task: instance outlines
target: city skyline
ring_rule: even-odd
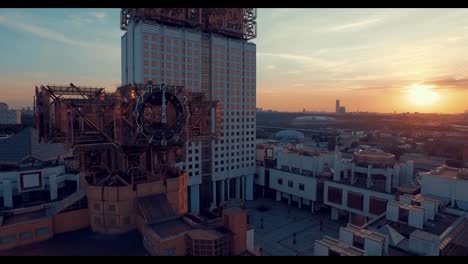
[[[468,42],[468,9],[258,9],[258,39],[253,41],[257,46],[257,107],[282,111],[300,111],[304,108],[310,111],[334,111],[334,101],[339,98],[349,112],[361,111],[380,112],[424,112],[459,113],[465,110],[464,99],[467,95],[468,75],[462,71],[468,67],[468,60],[462,55]],[[2,9],[0,13],[0,31],[4,37],[0,44],[3,59],[0,63],[0,76],[4,81],[0,101],[4,101],[14,108],[21,108],[32,104],[33,89],[35,85],[50,83],[74,83],[78,85],[92,85],[109,88],[114,88],[120,84],[120,38],[124,32],[118,29],[120,9]]]

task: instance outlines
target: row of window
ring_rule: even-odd
[[[300,190],[304,191],[305,189],[305,185],[301,183],[299,183],[298,186],[299,190]],[[292,180],[288,180],[288,187],[293,188],[294,186],[294,182]],[[283,184],[283,180],[282,178],[278,178],[277,181],[278,185],[282,185]]]
[[[247,157],[241,157],[243,158],[231,159],[231,161],[232,163],[237,162],[243,161],[254,160],[254,157],[249,157],[251,158]],[[219,161],[220,164],[222,165],[224,164],[224,160]],[[218,165],[218,161],[215,161],[215,166]],[[227,165],[229,162],[228,158],[226,161]]]
[[[255,132],[253,131],[245,131],[245,135],[250,135],[248,134],[254,135]],[[224,144],[224,140],[220,140],[219,142],[219,140],[214,143],[219,144]],[[240,132],[243,137],[244,135],[244,131],[242,131]],[[248,144],[246,144],[246,147],[248,147]],[[238,136],[239,136],[239,134],[235,134]],[[253,143],[252,146],[253,148]]]
[[[164,50],[167,52],[172,52],[176,53],[181,52],[185,51],[186,52],[190,51],[190,53],[194,52],[194,53],[199,51],[199,47],[197,46],[191,47],[193,46],[185,45],[184,47],[183,43],[179,44],[180,43],[169,44],[171,43],[164,43],[161,41],[144,39],[143,42],[143,47],[146,48],[152,47],[151,48],[156,50],[158,46],[160,50]]]
[[[218,151],[218,149],[223,150],[224,150],[224,148],[222,145],[221,147],[217,148],[219,147],[215,147],[215,151]],[[227,149],[225,150],[229,150],[229,146],[224,147]],[[254,144],[251,144],[251,147],[254,147]],[[230,149],[234,149],[234,145],[233,147]],[[222,142],[220,143],[223,143],[223,140],[221,140]],[[245,146],[248,147],[248,144]],[[239,145],[236,146],[239,148]],[[239,153],[236,154],[239,155]],[[242,153],[243,155],[243,150]],[[234,154],[233,152],[232,155]]]
[[[244,129],[244,125],[235,125],[237,126],[231,125],[231,129],[242,129],[240,128]],[[225,125],[221,125],[221,129],[229,129],[229,125],[223,126]],[[245,125],[245,128],[248,128],[249,125],[247,125]],[[253,128],[252,125],[255,125],[253,124],[250,125],[251,127],[252,128]],[[234,135],[232,134],[231,134],[232,136]],[[235,132],[230,132],[233,133]],[[248,142],[248,137],[247,140]],[[236,132],[238,133],[240,132]],[[238,135],[240,134],[236,134]]]
[[[15,235],[10,235],[6,236],[0,237],[0,244],[6,244],[16,242],[17,239]],[[49,228],[47,227],[42,227],[44,228],[39,228],[35,230],[36,236],[40,236],[45,235],[49,233]],[[19,235],[20,240],[26,240],[32,238],[33,235],[32,232],[28,231],[26,232],[21,232]]]
[[[199,153],[199,149],[194,149],[193,151],[195,154]],[[189,154],[193,154],[192,153],[192,149],[189,149],[188,152]]]
[[[244,145],[235,145],[237,146],[233,146],[230,148],[231,150],[238,149],[243,149],[244,147]],[[221,146],[220,148],[219,146],[219,150],[223,151],[224,149],[229,150],[229,147],[230,146],[223,147],[225,146]],[[245,148],[249,148],[249,144],[247,144],[246,143]],[[250,152],[247,150],[246,149],[245,154],[247,154]],[[218,152],[218,147],[215,147],[216,150],[214,151]],[[250,146],[250,147],[254,147],[252,143]],[[244,151],[242,151],[242,155],[244,155]],[[253,154],[253,150],[251,150],[252,155]],[[239,155],[239,153],[236,154]]]
[[[254,111],[232,111],[230,112],[226,112],[226,116],[237,116],[241,115],[243,116],[248,115],[246,116],[251,115],[256,115],[256,112]]]
[[[197,176],[201,173],[199,171],[191,172],[190,170],[189,175],[189,177],[192,177],[193,175]]]
[[[226,137],[224,136],[228,137],[229,135],[226,131],[226,136],[223,131],[222,133],[221,131],[221,137]],[[234,143],[235,142],[234,139],[231,139],[231,143]],[[227,144],[228,142],[229,144],[229,140],[227,139],[225,139]],[[246,142],[249,141],[249,138],[246,138],[245,142],[246,140]],[[236,142],[240,142],[238,137]],[[251,125],[251,128],[254,128],[254,125]],[[244,138],[243,137],[241,141],[244,142]],[[254,139],[251,141],[255,141]],[[249,127],[247,126],[246,126],[247,128]]]
[[[254,163],[249,163],[251,164],[246,163],[244,164],[239,165],[233,166],[235,165],[231,166],[232,171],[233,170],[236,169],[240,169],[242,166],[242,168],[247,167],[245,168],[253,167],[254,165]],[[225,167],[215,168],[215,172],[219,172],[219,171],[223,172],[226,168],[226,172],[229,168],[229,166]]]

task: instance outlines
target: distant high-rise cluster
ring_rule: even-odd
[[[346,113],[346,109],[345,106],[340,106],[340,100],[336,100],[335,111],[336,114],[342,114]]]

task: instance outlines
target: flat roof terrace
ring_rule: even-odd
[[[168,221],[152,225],[151,226],[152,230],[154,230],[157,235],[164,239],[169,237],[185,233],[186,232],[193,229],[192,227],[181,218],[176,218],[178,219],[168,220]]]
[[[427,173],[423,173],[420,175],[428,175],[441,177],[449,179],[463,179],[468,180],[468,169],[464,168],[459,168],[451,167],[443,165]]]

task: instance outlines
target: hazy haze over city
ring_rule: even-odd
[[[303,108],[312,111],[334,111],[334,100],[339,98],[348,111],[405,112],[464,112],[468,93],[468,57],[464,55],[468,46],[468,9],[258,9],[258,38],[254,41],[257,45],[257,107],[282,111],[299,111]],[[120,82],[120,36],[124,33],[119,28],[120,9],[1,9],[0,14],[0,31],[3,37],[0,43],[0,76],[2,83],[0,101],[6,102],[15,108],[31,105],[34,85],[54,83],[116,87]]]

